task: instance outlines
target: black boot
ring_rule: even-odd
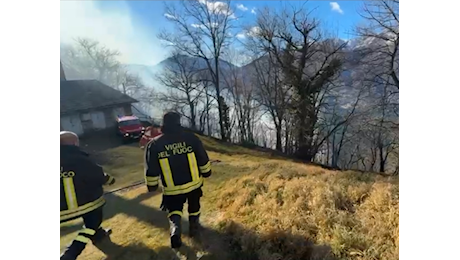
[[[181,235],[181,216],[177,215],[173,215],[169,217],[170,221],[170,226],[171,242],[171,246],[173,249],[177,249],[181,247],[182,246]]]
[[[76,256],[74,256],[70,255],[67,251],[65,252],[62,254],[61,253],[60,260],[76,260]]]
[[[192,238],[199,238],[201,232],[201,226],[199,222],[199,215],[197,216],[189,216],[189,236]]]
[[[99,228],[96,232],[94,236],[91,239],[93,244],[96,244],[100,242],[106,238],[107,237],[109,237],[112,232],[112,230],[111,229],[107,229]]]
[[[79,256],[86,246],[87,245],[83,243],[75,240],[70,243],[60,257],[60,260],[76,260],[78,256]]]

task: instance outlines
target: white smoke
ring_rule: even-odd
[[[129,63],[151,65],[158,63],[165,58],[165,52],[160,43],[156,37],[156,32],[151,28],[135,23],[133,19],[128,6],[122,2],[118,2],[116,8],[102,9],[93,1],[60,1],[60,39],[61,43],[73,43],[73,39],[79,37],[85,37],[93,39],[110,48],[119,50],[122,54],[119,60],[123,63]]]

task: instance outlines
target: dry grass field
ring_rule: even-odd
[[[317,259],[355,259],[370,260],[383,259],[394,260],[399,258],[399,186],[397,177],[389,177],[368,173],[332,171],[315,166],[300,163],[265,152],[222,143],[208,137],[201,137],[209,153],[211,160],[218,160],[213,163],[213,176],[205,181],[202,203],[202,222],[205,227],[202,243],[187,238],[187,215],[184,214],[184,240],[183,259],[236,259],[240,260]],[[133,260],[172,259],[176,256],[169,248],[169,228],[166,214],[159,210],[161,195],[149,195],[144,185],[125,190],[108,194],[103,226],[114,229],[110,240],[97,247],[89,244],[79,259],[95,260],[104,259]],[[143,179],[142,150],[132,146],[121,146],[101,152],[98,156],[106,171],[117,178],[117,187],[122,187]],[[78,221],[61,224],[61,250],[73,239],[82,223]]]

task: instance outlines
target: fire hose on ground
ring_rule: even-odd
[[[139,186],[145,184],[145,180],[140,180],[142,181],[138,181],[131,184],[130,185],[118,188],[108,191],[104,192],[104,195],[109,194],[115,193],[120,191],[125,190]],[[219,163],[222,161],[218,160],[210,160],[211,164]]]

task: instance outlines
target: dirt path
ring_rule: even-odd
[[[147,193],[145,186],[140,185],[106,195],[107,204],[104,209],[104,220],[102,227],[110,227],[113,231],[110,239],[96,246],[89,244],[78,259],[93,260],[105,259],[110,260],[152,260],[169,259],[192,260],[196,259],[205,260],[223,260],[230,259],[227,254],[225,239],[220,233],[211,228],[215,215],[206,214],[206,209],[203,209],[202,223],[204,228],[200,242],[188,238],[188,217],[185,209],[183,221],[183,239],[184,245],[177,256],[169,247],[169,223],[165,212],[160,210],[161,198],[160,193],[153,196]],[[61,250],[75,237],[82,224],[80,220],[61,227]]]
[[[214,214],[206,214],[206,209],[203,209],[204,214],[201,218],[201,222],[203,229],[200,239],[190,239],[188,236],[188,228],[189,226],[187,212],[187,205],[184,205],[184,216],[182,220],[182,235],[184,246],[178,251],[170,250],[175,254],[164,258],[165,259],[190,260],[224,260],[229,259],[227,247],[224,237],[212,228],[216,215]],[[131,197],[134,194],[138,195],[132,200],[139,200],[143,201],[151,207],[160,212],[159,206],[162,198],[161,194],[157,194],[154,196],[150,196],[145,190],[145,188],[142,183],[141,185],[135,185],[112,193],[117,196],[127,196]],[[169,247],[169,222],[167,228],[159,224],[156,231],[162,232],[166,238],[165,241]],[[159,216],[165,218],[160,222],[167,221],[166,213],[162,212],[164,216]],[[106,258],[109,259],[116,259],[114,258]],[[154,258],[157,259],[164,259],[162,258]]]

